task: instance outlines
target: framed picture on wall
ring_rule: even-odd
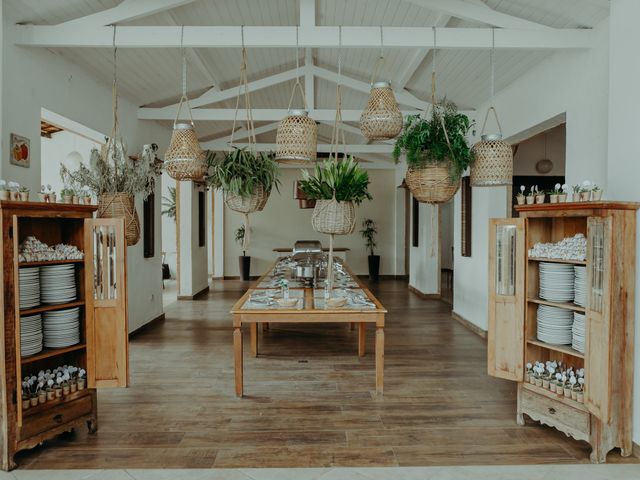
[[[10,164],[11,164],[26,168],[30,168],[30,141],[28,138],[12,133],[10,135]]]

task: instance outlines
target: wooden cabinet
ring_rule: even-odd
[[[489,252],[489,294],[488,371],[490,375],[518,382],[517,422],[524,426],[524,416],[553,427],[576,439],[587,441],[592,447],[591,462],[605,463],[607,453],[618,446],[625,457],[632,454],[632,414],[636,240],[636,212],[640,204],[621,202],[586,202],[518,206],[519,218],[491,220]],[[545,261],[586,266],[586,307],[581,307],[573,303],[551,302],[539,298],[539,264]],[[585,351],[581,353],[566,345],[553,345],[537,340],[537,310],[539,305],[550,305],[585,314]],[[525,382],[526,363],[557,360],[585,371],[584,404]],[[584,234],[587,240],[587,252],[585,261],[557,260],[528,257],[528,251],[538,242],[554,243],[578,233]]]
[[[0,369],[0,392],[2,403],[0,440],[2,469],[7,470],[15,467],[14,454],[18,451],[30,448],[58,434],[86,424],[92,433],[97,429],[97,401],[96,388],[111,387],[126,387],[128,383],[127,295],[126,280],[126,247],[123,219],[93,219],[94,206],[2,201],[0,205],[0,220],[2,224],[2,253],[0,267],[3,273],[2,294],[3,325],[0,346],[5,368]],[[24,358],[21,354],[20,317],[78,306],[80,310],[80,343],[62,348],[46,348],[40,352]],[[20,311],[20,291],[19,272],[21,268],[72,263],[75,273],[76,299],[69,303],[53,305],[41,305]],[[87,388],[57,399],[23,410],[21,399],[22,379],[41,370],[52,369],[64,365],[74,365],[87,370]],[[18,247],[30,235],[51,246],[61,243],[75,246],[84,253],[84,259],[47,262],[20,262]]]

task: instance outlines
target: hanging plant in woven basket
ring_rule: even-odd
[[[384,62],[383,41],[383,30],[381,25],[380,30],[380,55],[376,63],[371,79],[371,89],[367,105],[360,118],[360,129],[364,136],[371,140],[386,140],[394,138],[401,132],[403,124],[403,117],[397,103],[389,82],[385,81],[377,81],[377,76]]]
[[[289,99],[288,114],[279,124],[276,136],[276,153],[275,158],[279,163],[290,164],[312,165],[315,161],[317,156],[317,126],[315,121],[308,116],[307,101],[297,74],[296,79]],[[303,109],[292,108],[293,102],[296,92],[299,92],[302,101]],[[299,70],[298,28],[296,26],[296,74]]]
[[[490,59],[491,73],[491,98],[492,106],[487,110],[481,132],[481,141],[475,144],[472,149],[474,158],[471,167],[470,182],[473,187],[511,185],[513,181],[513,152],[511,146],[506,142],[502,140],[502,129],[497,113],[493,105],[495,86],[495,28],[493,34],[493,42]],[[498,134],[484,134],[490,111],[494,116],[499,132]]]
[[[432,82],[432,103],[431,116],[427,118],[421,115],[413,115],[408,117],[403,133],[397,138],[393,153],[396,164],[404,154],[407,164],[406,183],[414,198],[419,202],[433,204],[445,203],[453,197],[459,188],[461,176],[471,163],[472,154],[467,142],[466,136],[473,124],[466,115],[458,112],[456,105],[449,101],[436,102],[435,87],[435,48],[434,51]],[[434,46],[435,44],[435,28],[434,30]]]
[[[170,143],[165,156],[164,167],[169,176],[179,181],[193,181],[202,180],[206,172],[205,154],[201,148],[195,132],[195,126],[187,94],[186,71],[186,53],[183,45],[184,31],[184,25],[181,32],[182,70],[182,95],[179,102]],[[181,109],[184,104],[186,106],[189,116],[189,123],[179,123]]]
[[[124,218],[126,242],[128,246],[135,245],[140,239],[140,224],[135,205],[135,195],[141,195],[143,199],[154,192],[157,175],[161,174],[159,165],[156,161],[154,145],[146,145],[136,160],[132,160],[127,154],[127,150],[119,131],[117,81],[115,35],[116,30],[114,26],[113,49],[114,73],[112,90],[113,102],[113,122],[111,134],[107,142],[100,151],[96,149],[92,150],[88,167],[82,163],[77,170],[73,171],[61,165],[60,174],[65,186],[80,190],[86,187],[98,197],[98,207],[97,214],[99,218]]]

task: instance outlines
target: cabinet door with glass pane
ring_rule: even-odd
[[[85,221],[86,268],[85,285],[87,301],[86,327],[87,335],[87,370],[88,386],[93,388],[116,387],[127,387],[129,380],[128,357],[128,332],[126,266],[126,243],[124,235],[124,221],[121,217],[112,219],[89,219]]]
[[[516,381],[522,381],[524,374],[524,357],[525,273],[526,254],[525,243],[525,219],[515,218],[511,219],[492,219],[490,223],[489,248],[489,301],[488,324],[488,373],[493,376]]]
[[[612,217],[589,217],[587,225],[587,301],[585,343],[585,402],[590,411],[603,421],[608,422],[611,412],[610,398],[612,389],[611,380],[611,322],[610,313],[611,273]]]

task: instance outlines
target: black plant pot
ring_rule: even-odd
[[[239,256],[239,263],[240,279],[244,281],[250,280],[250,270],[251,256]]]
[[[379,280],[380,260],[380,255],[368,255],[368,260],[369,280],[376,282]]]

